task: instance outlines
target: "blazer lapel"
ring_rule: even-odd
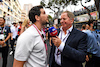
[[[74,27],[70,34],[68,38],[69,39],[67,39],[65,44],[69,44],[70,40],[71,42],[73,38],[74,39],[76,33],[76,29]]]

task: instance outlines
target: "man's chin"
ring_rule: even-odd
[[[48,23],[46,22],[44,23],[42,23],[42,25],[46,25]]]

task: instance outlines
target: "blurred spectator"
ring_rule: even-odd
[[[17,26],[18,26],[16,22],[13,22],[13,25],[10,27],[11,31],[11,39],[10,44],[11,42],[11,49],[12,47],[10,54],[11,56],[13,54],[14,57],[14,45],[16,38],[17,40],[17,35],[18,31]]]
[[[88,22],[88,24],[90,28],[84,32],[87,33],[88,37],[87,38],[87,51],[88,55],[86,57],[86,67],[100,67],[100,43],[99,45],[100,40],[100,36],[98,36],[98,35],[95,30],[96,29],[93,29],[94,24],[93,20],[92,20]]]
[[[22,24],[20,34],[22,34],[25,30],[26,29],[30,26],[29,22],[30,24],[30,21],[27,17],[27,20],[26,18]]]
[[[88,30],[90,28],[88,24],[86,24],[86,30]]]
[[[57,29],[58,28],[57,24],[54,24],[53,27],[55,27]]]
[[[18,37],[20,35],[21,27],[23,22],[21,21],[19,21],[19,25],[18,32]]]
[[[0,17],[0,52],[2,52],[2,54],[3,62],[2,67],[6,67],[7,65],[7,60],[9,48],[8,39],[10,38],[11,34],[10,27],[4,25],[5,23],[5,19],[2,17]]]
[[[86,25],[84,23],[82,26],[82,30],[83,32],[86,31]]]

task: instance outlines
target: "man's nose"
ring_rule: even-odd
[[[60,22],[63,22],[63,19],[61,19]]]

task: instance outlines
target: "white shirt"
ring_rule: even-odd
[[[61,55],[62,54],[58,55],[57,54],[58,49],[62,52],[65,45],[65,43],[67,39],[70,34],[71,30],[72,32],[73,26],[72,26],[65,32],[67,33],[66,35],[62,29],[62,27],[59,29],[61,30],[58,37],[60,38],[62,42],[58,48],[56,46],[55,53],[55,62],[59,65],[61,66]]]
[[[15,28],[16,27],[12,25],[10,28],[11,29],[12,37],[12,38],[16,38],[18,30],[19,29]]]
[[[24,65],[24,67],[46,67],[46,60],[47,56],[46,55],[46,51],[44,43],[40,35],[37,31],[33,25],[30,27],[24,32],[19,36],[16,47],[15,53],[15,57],[14,58],[19,61],[26,61]],[[40,31],[39,32],[42,34]]]
[[[82,32],[86,32],[86,30],[82,30]]]

